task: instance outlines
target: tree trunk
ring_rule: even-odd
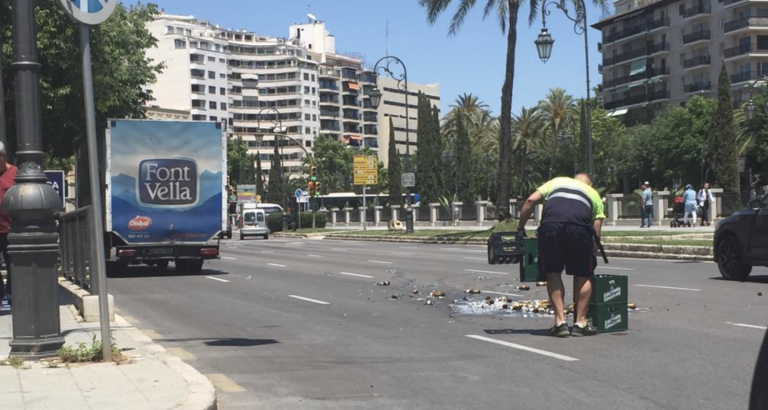
[[[509,12],[506,65],[506,73],[501,96],[500,131],[500,155],[497,205],[499,220],[502,221],[511,218],[509,210],[511,167],[511,117],[515,63],[515,55],[517,34],[516,25],[518,19],[519,3],[515,0],[507,0]]]

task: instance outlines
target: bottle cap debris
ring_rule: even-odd
[[[545,281],[538,281],[537,283],[536,281],[536,286],[547,286],[547,282]]]
[[[430,296],[435,297],[443,297],[445,296],[445,292],[437,290],[435,290],[430,293]]]
[[[481,292],[481,290],[477,289],[468,289],[464,292],[470,294],[480,294]]]
[[[382,286],[389,286],[390,284],[390,282],[388,281],[381,281],[383,282],[378,282],[377,285]]]

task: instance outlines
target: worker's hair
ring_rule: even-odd
[[[574,178],[575,179],[586,184],[591,186],[592,182],[590,176],[586,173],[580,172],[575,175]]]

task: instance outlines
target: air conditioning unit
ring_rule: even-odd
[[[602,43],[600,42],[597,43],[597,48],[598,52],[602,52]]]
[[[598,72],[602,74],[603,70],[603,66],[602,64],[598,64]]]

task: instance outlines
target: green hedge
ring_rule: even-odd
[[[282,231],[282,214],[276,213],[268,215],[267,222],[270,232],[278,232]],[[302,212],[300,215],[301,228],[312,228],[312,213],[308,212]],[[327,221],[327,215],[324,213],[315,213],[315,228],[325,228]],[[295,218],[293,215],[289,215],[289,229],[293,229],[295,222]]]

